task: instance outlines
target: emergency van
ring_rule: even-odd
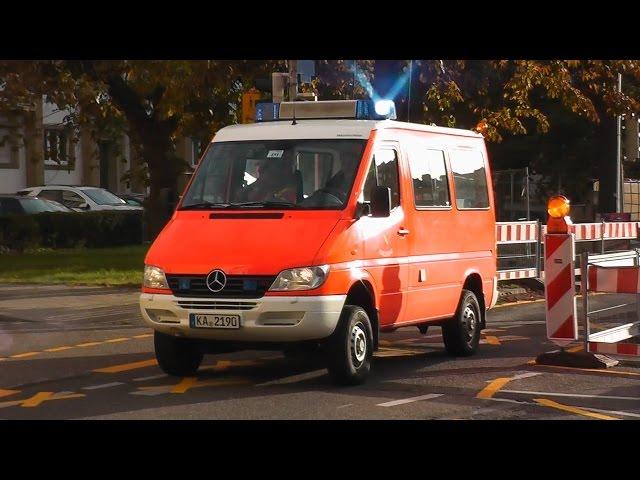
[[[471,131],[395,121],[394,102],[355,100],[258,104],[256,123],[229,126],[218,131],[204,154],[173,215],[146,255],[140,306],[144,321],[154,329],[155,353],[162,371],[174,376],[194,375],[205,354],[248,349],[277,349],[293,356],[313,351],[325,356],[328,373],[337,384],[359,384],[368,376],[381,334],[410,326],[424,335],[430,325],[440,326],[446,351],[462,357],[476,353],[487,310],[497,301],[495,215],[489,163],[483,136]]]

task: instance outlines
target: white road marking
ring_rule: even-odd
[[[165,394],[169,392],[169,389],[162,389],[160,390],[145,390],[132,392],[128,392],[132,395],[154,396]]]
[[[81,388],[84,390],[93,390],[107,388],[114,386],[122,385],[125,383],[121,382],[112,382],[110,383],[102,384],[84,387]]]
[[[155,375],[143,377],[134,378],[133,381],[137,381],[136,382],[140,381],[144,381],[162,378],[168,377],[168,375],[164,374],[158,374],[160,375]]]
[[[339,408],[343,408],[348,407],[354,405],[350,403],[351,404],[347,404],[336,407],[339,409]]]
[[[640,418],[640,414],[628,412],[620,411],[616,411],[606,410],[588,407],[579,407],[587,410],[594,411],[596,412],[610,414],[615,414],[625,416],[637,417]]]
[[[524,372],[526,373],[519,374],[512,377],[512,380],[522,379],[540,375],[543,373],[541,372]]]
[[[587,398],[595,398],[610,399],[625,400],[640,401],[640,397],[615,396],[603,395],[576,394],[566,393],[542,392],[534,391],[512,390],[500,390],[501,393],[507,393],[526,394],[530,395],[551,396],[564,397]]]
[[[293,383],[318,377],[322,376],[326,374],[326,369],[322,369],[318,370],[295,375],[274,380],[254,385],[256,387],[269,386],[273,385],[286,384]]]
[[[443,396],[445,394],[429,394],[425,395],[398,400],[391,401],[379,404],[376,406],[388,407],[420,401],[427,400]]]

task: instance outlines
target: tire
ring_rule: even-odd
[[[477,351],[480,339],[481,325],[482,318],[479,303],[475,294],[469,290],[463,290],[458,308],[453,318],[442,326],[443,339],[447,352],[453,356],[468,356],[472,355]]]
[[[191,376],[195,375],[203,359],[203,353],[188,339],[175,337],[156,331],[154,333],[154,345],[156,358],[160,367],[166,374],[174,376]]]
[[[327,367],[331,378],[334,383],[341,385],[352,385],[363,384],[370,372],[373,353],[373,337],[371,323],[365,310],[358,306],[346,305],[343,309],[335,330],[327,342]]]

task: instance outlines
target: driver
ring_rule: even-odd
[[[339,171],[327,181],[323,189],[329,193],[336,195],[340,200],[345,201],[350,189],[353,178],[355,175],[359,157],[353,153],[345,152],[341,156],[342,165]]]
[[[259,176],[258,180],[248,187],[245,196],[246,200],[251,201],[284,201],[292,203],[296,203],[297,195],[297,188],[295,178],[292,169],[292,153],[287,150],[279,160],[277,158],[264,160],[259,166],[258,171]]]

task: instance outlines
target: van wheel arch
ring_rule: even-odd
[[[379,333],[379,320],[378,311],[376,307],[375,300],[374,289],[370,282],[365,280],[361,280],[352,285],[348,292],[345,302],[345,306],[348,305],[358,306],[365,310],[371,323],[373,338],[373,345],[374,351],[378,349]]]
[[[486,328],[486,307],[485,298],[483,290],[482,277],[477,273],[473,273],[468,275],[462,288],[464,290],[468,290],[472,291],[475,295],[478,301],[480,307],[481,319],[481,329]]]

